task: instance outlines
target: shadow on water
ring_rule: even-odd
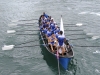
[[[56,75],[58,75],[58,66],[57,62],[58,64],[56,57],[53,56],[45,47],[40,45],[42,56],[43,54],[43,59],[45,60],[47,64],[50,68],[55,74]],[[76,75],[77,65],[77,60],[76,60],[73,58],[72,58],[69,64],[68,69],[67,71],[64,70],[60,64],[60,69],[61,75],[67,74],[68,75]],[[42,39],[39,43],[42,44],[43,44],[43,43]],[[41,39],[41,36],[39,36],[39,39]],[[74,63],[74,61],[75,61],[75,62]]]
[[[41,51],[42,56],[43,54],[43,58],[46,62],[49,67],[53,72],[57,73],[58,70],[57,65],[57,61],[55,57],[50,53],[49,53],[45,47],[40,45]],[[40,44],[43,44],[43,41],[41,39]],[[42,36],[39,36],[39,40],[40,38]]]

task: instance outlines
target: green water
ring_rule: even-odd
[[[20,30],[24,31],[25,29],[28,30],[36,30],[40,29],[37,26],[37,20],[30,20],[33,19],[38,19],[40,15],[44,12],[48,13],[47,14],[52,16],[57,23],[60,23],[60,15],[64,16],[63,17],[64,26],[66,26],[66,24],[73,24],[82,23],[83,25],[84,26],[76,27],[63,27],[66,29],[72,30],[70,29],[77,30],[84,30],[82,31],[65,31],[66,37],[66,38],[70,39],[85,38],[85,39],[72,40],[68,41],[74,46],[73,49],[74,53],[74,57],[70,62],[68,71],[64,71],[60,66],[61,75],[100,75],[100,62],[99,58],[100,54],[100,47],[76,47],[73,45],[83,46],[100,46],[100,8],[99,10],[100,5],[100,1],[98,0],[48,0],[50,1],[46,0],[0,0],[0,49],[0,75],[58,75],[57,63],[54,60],[49,54],[50,53],[47,53],[45,48],[40,46],[32,47],[15,48],[11,50],[7,51],[3,51],[2,48],[2,47],[4,44],[9,45],[13,44],[16,45],[21,43],[30,41],[35,40],[39,40],[39,35],[15,35],[18,34],[24,34],[22,33],[28,34],[35,33],[39,34],[39,31],[15,32],[17,33],[11,34],[7,34],[7,30]],[[16,24],[24,24],[27,23],[34,23],[34,25],[32,26],[10,26],[10,27],[7,25]],[[30,46],[42,43],[41,41],[36,41],[34,42],[33,42],[22,45],[20,46]],[[66,36],[70,34],[86,34],[84,35],[76,35]],[[26,20],[24,21],[18,21],[20,20]],[[92,35],[87,35],[87,34],[91,34]]]

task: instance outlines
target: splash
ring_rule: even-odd
[[[100,13],[96,13],[97,16],[100,16]]]
[[[94,12],[90,12],[90,14],[97,14]]]
[[[100,13],[92,12],[89,13],[95,15],[100,16]]]
[[[96,50],[96,51],[92,53],[100,53],[100,51]]]
[[[78,14],[87,14],[89,12],[81,12]]]
[[[15,45],[4,45],[2,48],[2,50],[12,50],[10,49],[14,48]]]
[[[96,73],[100,73],[100,70],[96,69],[95,70]]]

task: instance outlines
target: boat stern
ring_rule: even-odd
[[[66,70],[68,69],[68,65],[71,59],[72,58],[67,58],[61,57],[60,56],[59,61],[62,67]]]

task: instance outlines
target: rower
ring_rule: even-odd
[[[49,39],[47,38],[51,36],[51,29],[49,27],[46,34],[46,38]]]
[[[47,19],[49,16],[47,14],[46,15],[44,11],[43,14]]]
[[[55,50],[56,48],[57,50],[57,43],[58,45],[57,39],[54,33],[52,32],[51,36],[49,37],[48,38],[48,44],[49,44],[51,49],[54,54]]]
[[[45,34],[44,35],[48,34],[47,33],[47,28],[45,27],[43,28],[40,29],[40,31]]]
[[[43,14],[41,17],[41,22],[43,23],[44,22],[45,24],[46,18]]]
[[[62,51],[62,55],[64,55],[65,50],[64,46],[64,42],[66,39],[64,35],[63,36],[63,31],[60,31],[58,38],[58,50],[61,49]]]

